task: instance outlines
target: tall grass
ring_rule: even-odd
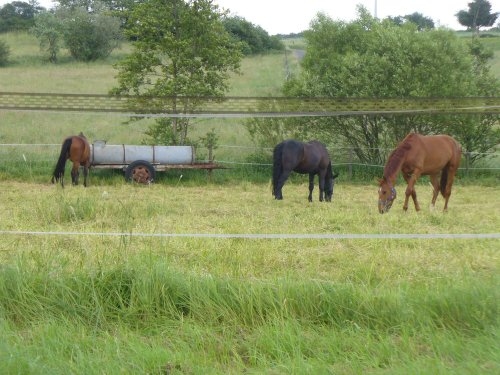
[[[396,204],[387,216],[376,213],[376,187],[338,185],[333,203],[307,202],[307,182],[285,184],[285,201],[274,201],[267,186],[251,184],[190,186],[181,181],[178,186],[156,185],[147,187],[119,184],[113,186],[69,187],[7,182],[0,186],[3,211],[0,228],[22,233],[0,236],[0,372],[5,373],[214,373],[421,373],[494,373],[499,370],[498,340],[499,275],[498,240],[348,240],[286,239],[264,240],[142,237],[120,236],[28,235],[22,231],[169,233],[485,233],[499,230],[497,188],[456,185],[447,215],[440,212],[441,198],[436,209],[404,213]],[[421,202],[429,202],[431,193],[422,187],[419,191]]]

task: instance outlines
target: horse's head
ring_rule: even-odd
[[[340,174],[336,173],[330,178],[327,178],[325,181],[325,201],[330,202],[332,201],[333,195],[335,180],[338,176]]]
[[[378,194],[379,192],[378,208],[380,213],[382,214],[389,211],[392,205],[392,204],[396,197],[396,191],[393,185],[385,178],[379,181],[379,187]]]

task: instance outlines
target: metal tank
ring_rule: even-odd
[[[91,164],[93,168],[116,168],[123,169],[127,180],[143,183],[150,183],[154,181],[156,170],[164,171],[170,168],[192,168],[198,166],[195,163],[195,150],[193,146],[174,146],[142,145],[109,145],[104,141],[96,141],[91,146]],[[205,165],[200,168],[210,168],[216,166]]]
[[[91,157],[93,165],[106,164],[129,164],[137,160],[145,160],[152,164],[192,164],[195,160],[195,152],[193,146],[176,146],[122,145],[108,145],[103,142],[96,142],[92,144]]]

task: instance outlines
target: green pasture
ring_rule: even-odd
[[[378,214],[376,186],[337,184],[333,203],[307,202],[307,181],[285,184],[283,201],[273,201],[269,185],[248,183],[190,185],[180,179],[176,183],[141,186],[122,183],[61,188],[50,184],[3,181],[0,187],[2,204],[0,248],[0,373],[8,374],[117,373],[185,374],[298,373],[385,374],[389,373],[494,374],[500,370],[498,346],[499,322],[499,239],[286,239],[208,238],[196,235],[239,234],[269,234],[498,233],[500,198],[497,187],[455,185],[448,213],[441,212],[443,200],[439,198],[435,209],[430,209],[431,188],[424,184],[417,187],[423,210],[402,213],[400,197],[387,215]],[[164,237],[166,233],[184,237]]]
[[[26,34],[7,33],[0,36],[11,48],[11,64],[0,69],[0,90],[4,92],[107,94],[116,83],[115,79],[117,72],[112,66],[130,50],[130,46],[125,44],[105,61],[86,63],[74,63],[65,51],[61,52],[60,62],[55,65],[43,61],[35,37]],[[48,112],[30,112],[4,111],[0,110],[0,143],[6,144],[17,143],[41,143],[56,144],[61,143],[63,138],[71,134],[78,134],[81,130],[91,140],[106,140],[111,144],[140,144],[145,137],[144,132],[154,120],[150,119],[129,122],[129,118],[111,114],[103,114]],[[232,74],[230,96],[278,96],[287,73],[298,68],[296,57],[290,53],[286,56],[282,54],[261,55],[244,59],[241,65],[240,74]],[[191,138],[195,141],[212,130],[216,132],[221,145],[253,146],[243,125],[245,120],[241,118],[223,118],[221,119],[193,119]],[[235,153],[219,151],[217,155],[223,158],[232,157]]]
[[[253,146],[243,126],[244,119],[196,119],[194,136],[202,136],[214,128],[220,140],[215,159],[241,162],[215,172],[175,170],[159,175],[156,183],[147,186],[125,183],[121,171],[90,171],[90,187],[71,186],[67,165],[65,189],[49,183],[62,138],[83,131],[92,141],[102,139],[111,144],[138,144],[151,120],[132,121],[114,114],[0,111],[0,144],[0,173],[0,374],[443,374],[500,374],[499,333],[500,267],[499,238],[330,239],[306,237],[317,234],[498,234],[500,229],[498,174],[482,175],[461,170],[455,182],[447,214],[442,212],[443,198],[439,197],[435,209],[430,208],[431,188],[426,177],[419,180],[417,191],[422,211],[402,213],[403,183],[397,183],[398,198],[388,214],[377,213],[377,184],[370,176],[379,174],[379,167],[354,168],[352,181],[347,166],[341,166],[332,203],[320,203],[316,186],[313,203],[307,202],[307,176],[293,175],[283,188],[284,201],[275,201],[271,194],[269,156],[255,156],[255,164],[245,164]],[[87,64],[74,63],[64,51],[57,66],[42,61],[35,40],[26,34],[0,34],[12,48],[11,65],[0,69],[0,91],[105,94],[114,86],[114,63],[129,50],[126,44],[106,61]],[[277,96],[287,73],[299,67],[293,49],[302,42],[291,39],[287,53],[244,58],[240,75],[233,75],[230,96]],[[305,235],[301,238],[258,238],[259,234]],[[500,50],[496,38],[489,38],[496,57]],[[256,238],[216,236],[233,234],[252,235]],[[500,76],[496,58],[492,68]]]

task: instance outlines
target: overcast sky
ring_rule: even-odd
[[[356,5],[360,4],[365,6],[371,13],[379,18],[384,18],[388,16],[402,16],[418,12],[432,19],[437,26],[445,26],[456,30],[464,28],[456,20],[455,14],[459,11],[468,9],[468,3],[474,0],[213,0],[221,8],[230,10],[233,14],[244,18],[255,25],[260,26],[271,35],[295,33],[308,29],[310,22],[318,12],[323,12],[335,20],[350,21],[356,18]],[[500,12],[500,0],[489,0],[492,7],[492,12]],[[53,5],[52,0],[38,0],[42,6],[49,7]],[[1,6],[14,0],[0,0]]]
[[[310,22],[318,12],[323,12],[335,20],[350,21],[356,18],[356,6],[360,4],[366,7],[371,14],[383,19],[388,16],[402,16],[418,12],[432,19],[436,26],[445,26],[456,30],[464,28],[457,21],[455,15],[459,10],[468,10],[468,4],[474,0],[252,0],[213,0],[222,8],[228,9],[233,13],[244,18],[254,24],[260,26],[270,34],[285,34],[302,31],[308,28]],[[489,0],[492,7],[492,12],[500,12],[500,0]]]

